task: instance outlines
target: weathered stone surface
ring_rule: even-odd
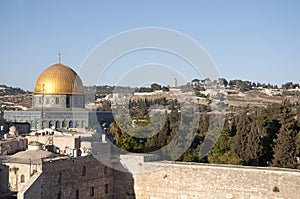
[[[145,173],[136,173],[133,175],[134,179],[135,194],[137,199],[147,199],[151,198],[170,199],[172,198],[177,199],[214,198],[235,199],[253,199],[276,198],[295,199],[300,197],[300,172],[296,170],[264,168],[246,167],[213,165],[195,164],[165,163],[154,162],[156,163],[146,163],[149,165],[153,164],[153,166],[161,165],[161,168]]]
[[[56,198],[63,198],[76,199],[76,195],[78,194],[78,198],[98,198],[109,199],[113,198],[113,170],[100,163],[98,160],[91,156],[62,159],[48,159],[47,161],[43,161],[42,166],[42,171],[38,172],[38,176],[31,181],[33,182],[28,182],[26,187],[22,187],[18,194],[18,198],[39,198],[43,199]]]

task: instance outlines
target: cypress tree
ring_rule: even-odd
[[[281,127],[274,142],[275,144],[273,149],[274,153],[272,162],[272,166],[284,167],[289,168],[295,168],[297,167],[296,156],[296,146],[295,141],[298,130],[297,129],[296,121],[292,112],[290,104],[288,101],[285,101],[281,111],[281,117],[280,121]]]
[[[249,160],[248,155],[247,157],[246,151],[248,143],[248,139],[250,131],[250,127],[251,119],[250,119],[247,114],[248,110],[247,107],[240,115],[236,124],[236,135],[234,136],[233,149],[237,156],[242,159],[244,163],[242,164],[247,164],[247,163]]]

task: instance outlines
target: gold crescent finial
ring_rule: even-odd
[[[62,54],[58,53],[58,64],[62,63],[61,62],[61,55]]]

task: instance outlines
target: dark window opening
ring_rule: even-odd
[[[22,173],[21,178],[21,183],[24,183],[25,181],[25,177]]]
[[[61,195],[62,195],[60,191],[58,194],[57,192],[57,199],[61,199]]]
[[[66,105],[68,109],[70,106],[70,96],[66,96]]]
[[[75,197],[75,199],[79,199],[79,190],[76,190]]]
[[[105,194],[109,193],[108,192],[108,184],[105,184]]]
[[[73,121],[69,121],[69,128],[73,128]]]
[[[94,186],[93,186],[91,187],[90,188],[90,197],[94,197]]]
[[[62,175],[60,171],[59,174],[58,183],[61,183],[61,175]]]
[[[86,176],[86,166],[83,166],[82,172],[82,176]]]
[[[105,166],[104,169],[104,173],[106,176],[107,172],[107,166]]]

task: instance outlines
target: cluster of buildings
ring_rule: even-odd
[[[98,153],[110,154],[110,146],[105,139],[105,135],[100,135],[104,124],[108,124],[113,119],[111,113],[107,112],[97,112],[86,110],[84,99],[82,81],[72,69],[60,63],[60,58],[58,63],[49,67],[40,74],[35,84],[32,106],[30,109],[21,111],[5,111],[0,117],[1,134],[0,147],[0,198],[46,198],[72,198],[76,199],[83,198],[112,198],[113,190],[112,176],[113,172],[108,165],[105,165],[89,153],[93,142],[100,144],[103,150]]]
[[[154,155],[146,154],[114,154],[112,143],[106,141],[105,126],[113,120],[111,112],[100,112],[90,111],[84,108],[85,103],[84,99],[82,82],[76,73],[70,68],[60,63],[60,58],[58,63],[49,67],[38,77],[34,89],[32,108],[21,111],[6,111],[0,115],[0,199],[10,199],[14,198],[23,199],[62,199],[67,198],[72,199],[101,198],[105,199],[120,198],[125,199],[144,198],[161,199],[176,198],[275,198],[299,198],[299,180],[300,174],[298,170],[247,167],[235,166],[207,165],[203,164],[160,161]],[[185,93],[176,88],[178,82],[174,80],[174,87],[171,91],[178,97],[182,97],[183,101],[195,100],[195,98],[188,98]],[[213,90],[209,94],[214,95]],[[157,91],[155,95],[161,95]]]

